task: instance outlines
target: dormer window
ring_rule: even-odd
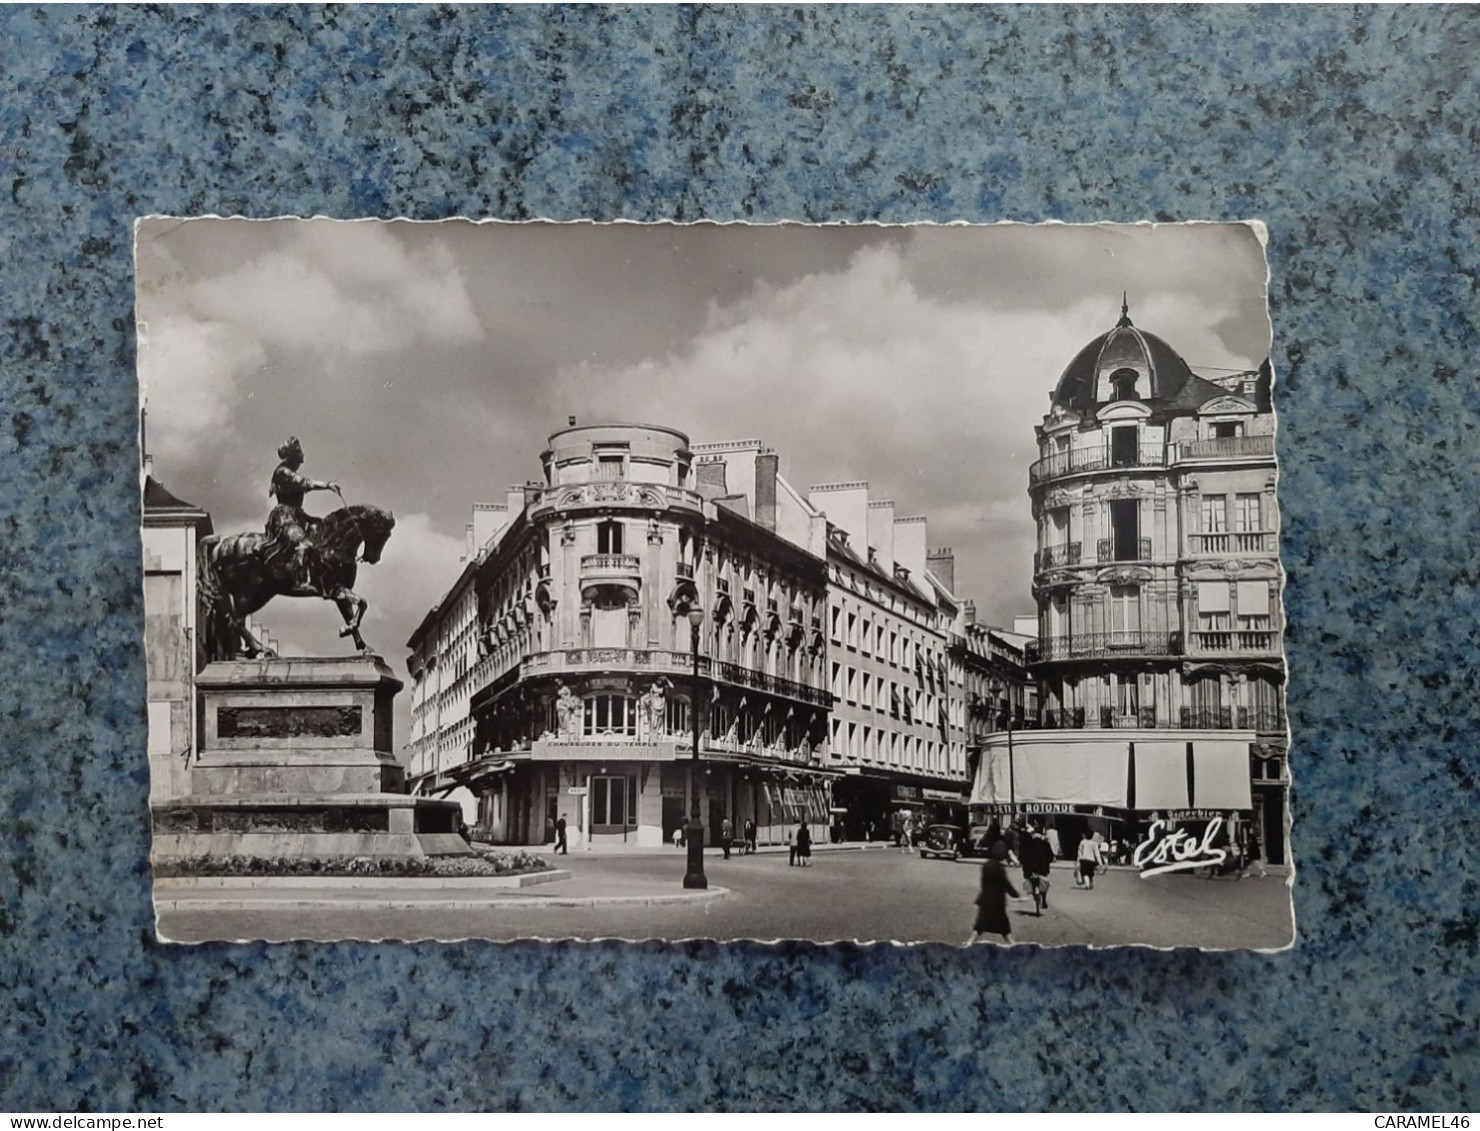
[[[1112,390],[1112,399],[1118,401],[1139,399],[1136,388],[1138,376],[1135,370],[1127,368],[1121,368],[1112,373],[1109,378]]]
[[[1243,435],[1244,425],[1242,421],[1223,420],[1211,422],[1211,438],[1234,438]]]
[[[620,480],[623,476],[623,468],[624,460],[622,454],[598,454],[595,467],[596,479],[601,480]]]

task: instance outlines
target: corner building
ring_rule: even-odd
[[[761,840],[779,840],[798,819],[825,826],[831,804],[826,752],[830,697],[826,684],[824,523],[779,481],[777,458],[756,443],[695,450],[683,433],[661,426],[614,424],[567,428],[552,435],[542,457],[543,481],[510,490],[504,504],[475,507],[464,571],[409,641],[413,687],[410,774],[416,792],[461,799],[477,836],[496,843],[543,843],[564,813],[574,847],[667,844],[689,816],[694,710],[700,721],[702,817],[712,844],[727,816],[737,831],[748,817],[757,823]],[[701,679],[696,701],[689,610],[696,605],[704,612],[698,647]],[[728,473],[743,466],[748,478],[732,492]]]
[[[1268,862],[1284,864],[1287,785],[1276,470],[1269,370],[1199,377],[1167,342],[1136,327],[1124,307],[1117,325],[1085,346],[1062,373],[1037,436],[1041,456],[1030,468],[1029,490],[1038,536],[1032,571],[1040,634],[1026,654],[1041,695],[1040,734],[1020,736],[1012,765],[1003,766],[998,742],[978,773],[974,801],[1037,806],[1039,811],[1113,814],[1121,824],[1111,834],[1134,836],[1152,813],[1180,813],[1192,821],[1218,811],[1254,830]]]

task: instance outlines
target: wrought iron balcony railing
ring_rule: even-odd
[[[1078,541],[1055,546],[1046,547],[1035,553],[1035,572],[1060,567],[1080,564],[1082,556],[1082,544]]]
[[[1179,656],[1183,654],[1183,634],[1176,632],[1156,632],[1137,630],[1124,630],[1105,633],[1090,633],[1042,638],[1028,645],[1027,656],[1029,663],[1068,660],[1112,658],[1122,656]]]
[[[1102,447],[1092,447],[1053,453],[1038,460],[1030,466],[1030,484],[1034,485],[1064,475],[1131,468],[1164,466],[1166,462],[1165,449],[1159,444],[1145,444],[1133,450],[1116,451]]]
[[[1276,709],[1256,708],[1200,708],[1184,707],[1175,713],[1163,712],[1159,714],[1154,706],[1141,706],[1136,711],[1123,712],[1112,706],[1106,706],[1091,715],[1083,707],[1042,710],[1036,725],[1043,729],[1082,729],[1086,728],[1164,730],[1171,729],[1252,730],[1262,732],[1276,732],[1284,729],[1283,713]]]
[[[1152,560],[1152,546],[1150,537],[1140,537],[1135,540],[1135,557],[1129,556],[1131,549],[1128,539],[1126,545],[1117,547],[1113,539],[1098,539],[1096,549],[1096,560],[1100,563],[1120,561],[1134,561],[1143,562]]]

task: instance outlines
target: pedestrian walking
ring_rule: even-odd
[[[743,829],[744,841],[744,850],[746,854],[754,854],[756,851],[756,833],[757,831],[755,821],[751,818],[747,818],[744,823]]]
[[[556,841],[554,853],[563,854],[568,854],[567,829],[567,819],[565,814],[561,813],[555,824]]]
[[[1062,855],[1061,845],[1058,830],[1054,825],[1050,824],[1046,833],[1046,839],[1052,854],[1052,858],[1055,860],[1061,859]]]
[[[723,857],[728,860],[731,854],[731,848],[733,836],[733,829],[732,824],[729,818],[725,817],[722,821],[721,826],[721,843],[723,851]]]
[[[1095,875],[1098,869],[1104,862],[1102,849],[1097,834],[1087,835],[1080,840],[1077,853],[1078,867],[1077,885],[1093,891]]]
[[[1047,897],[1052,859],[1051,850],[1048,842],[1035,827],[1030,826],[1023,835],[1019,851],[1025,886],[1035,902],[1036,913],[1040,918],[1047,905]]]
[[[797,852],[796,835],[794,830],[788,828],[786,836],[789,857],[788,862],[789,866],[795,866],[797,862]]]
[[[1008,945],[1012,944],[1011,927],[1006,908],[1006,898],[1020,899],[1018,891],[1014,888],[1003,865],[1007,852],[1005,842],[999,841],[991,845],[988,858],[982,866],[979,891],[976,901],[976,915],[972,933],[966,945],[976,944],[986,934],[1000,934]]]
[[[800,822],[796,835],[796,858],[799,866],[808,866],[811,853],[811,836],[809,828],[805,819]]]

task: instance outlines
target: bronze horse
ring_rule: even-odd
[[[247,628],[246,620],[276,596],[317,597],[335,602],[345,623],[339,635],[351,637],[362,654],[370,651],[358,630],[368,603],[351,590],[357,576],[357,557],[370,564],[377,563],[395,522],[390,512],[369,505],[351,505],[331,512],[313,527],[305,541],[309,580],[305,585],[292,573],[290,555],[267,553],[271,539],[260,533],[208,536],[199,543],[198,576],[198,621],[206,661],[273,655]]]

